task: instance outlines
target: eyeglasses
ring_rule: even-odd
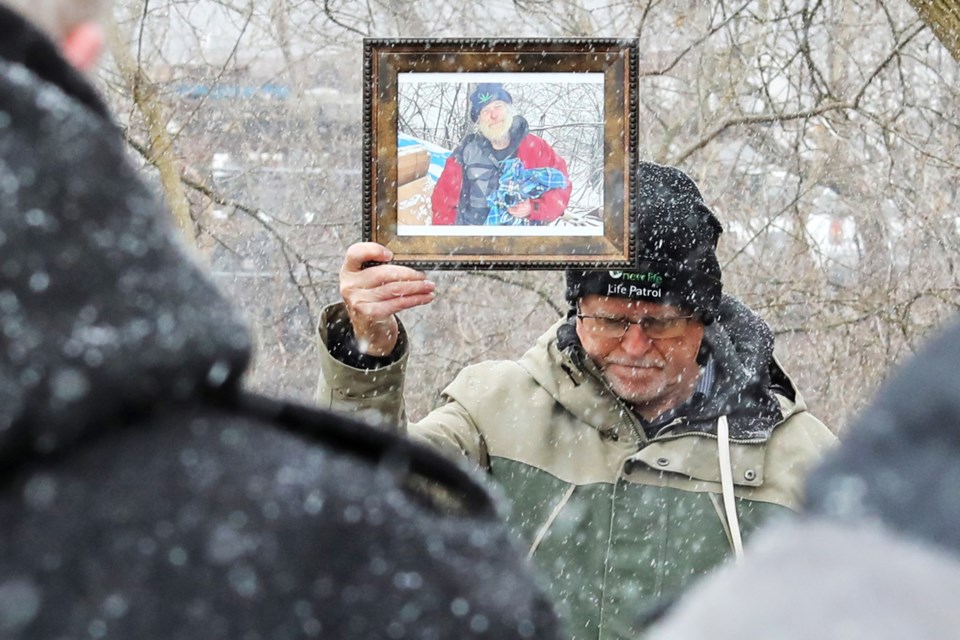
[[[693,315],[664,318],[648,316],[635,320],[581,314],[578,306],[577,318],[582,322],[585,330],[595,337],[603,339],[621,339],[625,336],[631,325],[639,325],[646,336],[652,339],[666,339],[679,337],[685,333],[691,320],[698,316]]]

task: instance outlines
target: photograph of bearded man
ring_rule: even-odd
[[[478,83],[468,95],[469,116],[476,130],[467,134],[448,158],[431,196],[433,225],[539,225],[552,222],[561,217],[569,204],[572,187],[566,161],[542,138],[531,133],[529,123],[515,108],[513,97],[502,83]]]

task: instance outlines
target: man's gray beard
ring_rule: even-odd
[[[494,145],[498,143],[509,143],[510,130],[514,121],[515,114],[511,113],[503,122],[504,129],[502,133],[493,138],[488,127],[478,122],[477,126],[480,133]]]

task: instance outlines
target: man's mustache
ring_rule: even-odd
[[[645,368],[664,369],[666,365],[663,361],[626,361],[615,359],[613,360],[608,360],[604,361],[603,366],[606,367],[613,365],[634,368]]]

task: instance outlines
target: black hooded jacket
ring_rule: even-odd
[[[250,337],[232,309],[186,255],[165,212],[127,160],[122,139],[95,91],[61,58],[52,44],[17,16],[0,6],[0,636],[4,638],[345,638],[556,637],[554,615],[502,527],[487,491],[454,463],[399,438],[336,415],[256,397],[241,390],[240,380],[250,356]]]

